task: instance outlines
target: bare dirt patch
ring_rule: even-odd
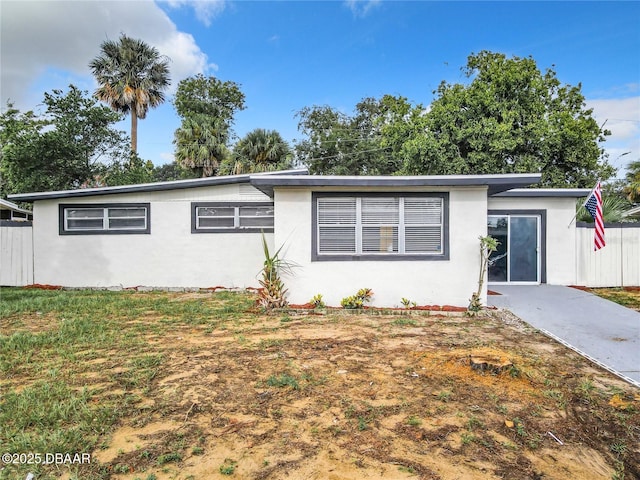
[[[272,479],[289,478],[321,479],[458,478],[489,479],[609,479],[624,472],[628,478],[640,478],[639,414],[640,404],[636,390],[558,344],[528,328],[508,314],[495,313],[493,318],[380,315],[327,316],[251,315],[223,328],[188,327],[174,329],[161,337],[148,333],[154,349],[165,357],[146,396],[150,401],[134,416],[124,418],[96,457],[111,470],[113,479],[132,479],[155,475],[157,479],[218,478]],[[470,357],[493,357],[510,364],[499,371],[471,368]],[[616,394],[623,404],[610,404]]]
[[[192,480],[230,477],[240,479],[438,479],[583,480],[640,478],[640,391],[535,330],[507,311],[491,311],[474,319],[446,312],[372,311],[349,314],[331,309],[324,314],[288,310],[268,315],[253,309],[254,297],[230,292],[37,292],[31,295],[19,290],[7,290],[0,335],[0,452],[77,451],[92,453],[92,464],[76,466],[0,466],[0,479],[24,478],[33,467],[39,480],[63,478],[73,480]],[[13,307],[9,299],[22,302]]]

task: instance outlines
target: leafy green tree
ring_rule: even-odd
[[[164,102],[165,98],[163,91],[170,85],[168,58],[161,55],[156,48],[150,46],[141,40],[131,38],[122,33],[118,41],[107,40],[100,45],[101,53],[89,63],[92,72],[100,86],[95,93],[96,98],[106,103],[114,110],[121,113],[131,115],[131,151],[137,152],[137,120],[145,118],[150,107],[154,108]]]
[[[220,119],[230,128],[233,122],[234,117],[237,112],[245,109],[245,97],[237,83],[230,81],[222,81],[212,76],[208,77],[198,74],[198,75],[184,79],[179,82],[175,98],[173,103],[179,116],[183,118],[201,114]]]
[[[405,160],[401,173],[409,174],[466,174],[542,172],[542,186],[561,186],[584,187],[593,185],[598,177],[606,181],[615,171],[600,144],[610,132],[601,128],[592,116],[592,110],[586,108],[580,86],[561,85],[552,69],[541,72],[532,58],[507,57],[502,54],[484,51],[469,57],[463,72],[470,81],[469,85],[441,83],[436,92],[436,97],[428,110],[419,105],[404,118],[396,117],[395,122],[385,124],[382,130],[384,136],[405,140],[398,149]]]
[[[30,111],[22,113],[9,104],[7,111],[0,116],[0,141],[1,145],[0,170],[2,179],[0,187],[2,195],[27,192],[70,189],[80,187],[86,180],[103,171],[105,166],[115,161],[123,161],[129,158],[128,140],[124,132],[117,130],[114,125],[121,120],[121,115],[98,103],[87,94],[71,84],[67,93],[57,89],[45,94],[43,103],[46,108],[45,114],[37,115]]]
[[[232,133],[231,129],[235,113],[244,108],[244,95],[237,84],[229,81],[223,82],[216,78],[197,75],[180,81],[174,101],[175,108],[182,121],[181,125],[174,134],[175,154],[176,161],[184,168],[192,169],[203,176],[217,175],[221,162],[229,155],[228,142]]]
[[[258,128],[248,133],[235,144],[232,156],[228,160],[224,162],[220,172],[223,174],[236,174],[283,170],[291,168],[292,163],[291,150],[288,144],[276,130],[267,130]]]
[[[175,161],[169,163],[154,167],[153,174],[153,181],[158,182],[172,181],[184,179],[195,178],[192,170],[183,168],[182,166]]]
[[[115,161],[106,167],[104,177],[106,185],[112,186],[138,184],[155,182],[153,163],[149,160],[144,160],[136,154],[132,154],[126,161]]]
[[[316,174],[357,175],[381,175],[395,173],[401,166],[400,156],[394,155],[390,145],[381,134],[381,127],[391,113],[393,108],[401,109],[406,103],[405,98],[386,95],[380,99],[366,98],[357,104],[354,114],[350,117],[329,106],[305,107],[296,114],[299,119],[298,129],[308,138],[297,144],[295,149],[297,160],[309,168],[310,172]]]

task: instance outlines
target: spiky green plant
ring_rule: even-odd
[[[619,222],[624,221],[624,212],[630,208],[631,204],[623,198],[615,196],[603,196],[602,203],[603,217],[605,222]],[[587,210],[583,205],[585,199],[579,199],[576,204],[577,212],[577,221],[593,223],[593,219]]]
[[[279,257],[283,245],[273,254],[269,251],[269,248],[265,237],[263,233],[262,238],[263,249],[265,258],[259,282],[262,288],[261,288],[257,304],[266,309],[283,308],[288,305],[286,298],[287,291],[281,278],[281,273],[290,273],[292,264],[284,260]]]

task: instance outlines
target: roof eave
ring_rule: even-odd
[[[265,172],[257,174],[246,174],[203,178],[141,184],[108,187],[104,187],[59,191],[39,192],[9,195],[8,197],[14,200],[26,202],[32,202],[38,200],[44,200],[66,198],[75,198],[106,195],[129,193],[150,192],[194,188],[221,185],[243,183],[249,183],[251,176],[273,176],[282,174],[289,176],[301,175],[307,173],[306,169],[277,172]]]
[[[286,175],[268,178],[251,176],[251,184],[269,196],[273,196],[273,188],[282,187],[286,188],[297,187],[350,187],[373,188],[438,187],[488,186],[489,195],[520,187],[528,186],[540,182],[541,174],[507,174],[505,175],[452,175],[430,176],[387,176],[383,177],[367,176],[324,176],[302,175],[294,177]]]
[[[586,197],[590,193],[590,189],[567,188],[537,189],[525,189],[517,188],[494,194],[495,197],[520,197],[524,198],[539,197],[578,198]]]
[[[32,211],[27,209],[22,208],[15,204],[6,200],[2,199],[0,199],[0,210],[8,210],[26,214],[32,214]]]

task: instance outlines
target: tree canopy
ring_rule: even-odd
[[[329,106],[305,107],[296,114],[299,119],[298,129],[308,137],[296,145],[297,160],[307,166],[312,174],[352,175],[382,175],[395,173],[403,166],[399,157],[394,155],[389,144],[383,137],[380,130],[393,107],[408,106],[405,98],[386,95],[380,99],[366,98],[357,104],[353,115],[349,116]]]
[[[72,85],[66,93],[57,89],[44,95],[45,114],[37,115],[30,111],[23,113],[9,105],[7,111],[0,116],[0,140],[1,152],[0,165],[2,195],[27,192],[78,188],[86,181],[97,174],[105,174],[106,165],[129,159],[128,140],[123,131],[116,130],[114,124],[121,120],[121,114],[99,104],[85,92]]]
[[[216,117],[210,117],[204,114],[193,114],[184,118],[181,125],[174,133],[175,155],[176,161],[183,167],[198,173],[202,177],[206,177],[216,175],[221,162],[229,155],[227,145],[229,130],[223,120]]]
[[[95,93],[96,98],[106,103],[114,110],[121,113],[131,115],[131,151],[137,152],[137,119],[145,119],[149,108],[154,108],[163,103],[165,99],[163,91],[170,85],[169,66],[169,59],[161,55],[157,49],[150,46],[141,40],[132,38],[122,34],[118,41],[107,40],[100,45],[100,54],[89,63],[92,72],[100,86]]]
[[[232,125],[235,113],[245,109],[245,97],[237,83],[230,81],[222,81],[213,76],[207,77],[200,74],[179,81],[176,95],[173,103],[178,114],[182,119],[195,115],[205,115],[222,120],[228,127]]]
[[[204,176],[216,175],[221,162],[229,156],[228,142],[232,133],[231,129],[235,113],[244,108],[244,96],[236,82],[223,82],[216,78],[197,75],[180,81],[174,101],[174,105],[178,114],[181,118],[181,126],[175,131],[174,138],[176,160],[182,167],[191,169]]]
[[[434,93],[436,97],[429,106],[411,105],[406,98],[387,95],[378,100],[366,98],[357,106],[355,116],[347,116],[329,107],[308,107],[301,110],[299,128],[308,137],[295,148],[299,159],[315,173],[334,174],[408,174],[412,175],[514,173],[538,172],[542,174],[541,186],[564,186],[581,187],[592,186],[598,178],[605,180],[615,173],[601,144],[610,133],[599,126],[586,106],[580,86],[562,85],[551,68],[542,73],[532,58],[507,57],[503,54],[485,51],[469,56],[467,64],[462,70],[468,81],[467,85],[442,82]]]
[[[291,169],[292,161],[291,148],[277,131],[257,128],[248,133],[235,144],[232,155],[226,160],[221,169],[221,174],[237,174]]]

